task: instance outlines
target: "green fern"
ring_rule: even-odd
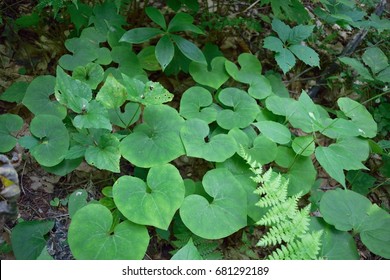
[[[268,211],[256,224],[271,227],[265,235],[261,237],[257,245],[263,247],[268,246],[281,245],[267,258],[272,259],[315,259],[321,247],[321,237],[322,231],[309,233],[309,228],[310,218],[309,214],[310,210],[310,204],[302,209],[298,208],[298,200],[302,197],[301,193],[295,195],[291,197],[287,197],[289,181],[270,169],[264,173],[261,165],[252,159],[242,146],[239,151],[239,155],[249,164],[251,171],[256,175],[250,178],[260,185],[255,192],[260,195],[259,203],[255,204],[261,207],[269,207]]]

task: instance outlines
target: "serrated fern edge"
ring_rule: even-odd
[[[321,247],[321,239],[322,231],[309,232],[310,214],[310,204],[300,210],[297,203],[303,194],[299,193],[291,197],[287,197],[288,185],[289,181],[285,179],[279,174],[274,173],[271,168],[264,173],[261,164],[252,159],[242,145],[237,153],[249,164],[251,171],[256,175],[250,178],[260,185],[254,192],[261,196],[258,203],[256,205],[260,207],[270,207],[266,213],[257,223],[259,225],[269,226],[268,232],[261,237],[257,245],[262,246],[281,245],[267,257],[270,259],[275,259],[282,260],[293,259],[297,260],[316,259]]]

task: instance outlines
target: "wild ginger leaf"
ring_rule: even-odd
[[[114,226],[113,230],[111,231],[114,222],[112,214],[106,207],[100,204],[89,204],[77,211],[74,215],[70,224],[68,234],[68,240],[72,253],[76,259],[83,260],[117,260],[142,259],[144,256],[149,243],[149,236],[146,227],[127,221],[122,222]]]

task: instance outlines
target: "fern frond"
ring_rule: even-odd
[[[294,196],[289,198],[284,202],[282,204],[278,204],[271,208],[257,223],[259,225],[265,225],[267,226],[278,223],[278,222],[286,220],[287,218],[291,218],[298,209],[297,202],[299,200],[299,196]]]
[[[301,240],[290,242],[287,246],[283,245],[275,251],[270,255],[269,254],[268,259],[273,260],[307,260],[316,259],[318,254],[321,247],[321,239],[322,231],[317,231],[310,234],[305,234]]]
[[[254,192],[260,196],[257,206],[262,207],[269,207],[267,212],[256,224],[271,227],[266,234],[262,236],[256,246],[262,246],[281,245],[268,257],[271,259],[315,259],[321,247],[320,238],[322,233],[321,231],[308,234],[310,218],[309,214],[310,210],[310,204],[299,211],[298,202],[303,194],[299,193],[291,197],[287,197],[289,180],[284,178],[281,174],[274,173],[271,168],[262,175],[262,167],[255,161],[251,157],[241,145],[239,154],[250,166],[250,170],[256,175],[251,179],[260,185]]]

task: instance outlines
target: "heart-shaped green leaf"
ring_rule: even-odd
[[[291,140],[291,134],[288,128],[285,126],[279,123],[272,121],[261,121],[253,124],[261,131],[261,133],[276,143],[281,144],[286,144],[290,142]]]
[[[254,160],[263,165],[267,164],[275,160],[277,153],[277,144],[264,135],[259,135],[254,139],[253,146],[250,148],[246,149],[246,151],[252,158]]]
[[[318,257],[328,260],[358,260],[359,256],[356,245],[355,241],[351,234],[337,230],[332,226],[328,224],[321,218],[316,217],[312,217],[309,227],[311,231],[318,231],[322,230],[321,243],[321,250]]]
[[[110,119],[111,123],[122,128],[126,128],[133,124],[134,123],[139,119],[141,111],[140,104],[134,103],[127,103],[124,108],[124,109],[123,113],[120,108],[116,108],[109,110],[108,109],[109,119]]]
[[[180,101],[180,113],[184,118],[189,119],[197,118],[203,120],[208,123],[210,123],[216,120],[217,112],[215,108],[210,106],[213,104],[213,99],[211,93],[207,90],[201,87],[194,86],[190,88],[184,92]]]
[[[0,151],[1,153],[9,151],[15,147],[17,141],[16,139],[12,134],[12,133],[21,129],[23,125],[23,119],[17,115],[9,114],[3,114],[5,115],[0,115]]]
[[[148,174],[146,183],[137,177],[125,176],[120,177],[113,186],[113,195],[114,201],[121,213],[132,222],[145,225],[151,225],[166,230],[171,222],[174,215],[181,205],[183,201],[185,192],[183,180],[178,170],[173,165],[167,164],[158,166],[152,167]]]
[[[88,85],[67,75],[60,67],[57,67],[57,76],[55,88],[55,95],[58,102],[66,106],[72,110],[77,113],[82,113],[85,107],[92,98],[92,91]]]
[[[102,128],[104,129],[111,130],[112,128],[109,118],[108,112],[106,108],[102,104],[95,100],[85,104],[83,110],[84,114],[78,115],[73,119],[73,124],[75,127],[80,129],[85,128],[94,128],[98,129]]]
[[[202,120],[198,119],[191,119],[186,121],[186,122],[182,128],[180,133],[187,155],[192,157],[196,157],[203,158],[209,161],[218,162],[224,161],[230,157],[235,153],[237,149],[237,145],[234,139],[230,135],[224,134],[219,134],[210,138],[209,140],[205,142],[205,138],[209,136],[209,128],[206,122]]]
[[[85,152],[85,159],[89,164],[98,168],[108,170],[114,172],[120,172],[120,168],[119,163],[121,155],[119,151],[119,141],[114,135],[110,134],[103,134],[97,141],[96,145],[88,147]]]
[[[55,77],[46,75],[47,76],[40,76],[36,78],[29,84],[22,102],[30,111],[36,115],[43,114],[54,115],[62,119],[67,115],[66,109],[64,106],[55,101],[50,101],[50,96],[54,93],[54,89],[56,81]]]
[[[89,204],[76,212],[69,227],[68,236],[68,241],[73,255],[76,259],[85,260],[139,260],[143,258],[149,242],[149,236],[145,226],[134,224],[129,221],[125,221],[116,225],[112,232],[113,217],[111,213],[106,207],[99,204]]]
[[[64,158],[68,149],[69,145],[69,135],[67,130],[65,126],[59,118],[55,116],[51,115],[45,115],[41,114],[36,116],[30,123],[30,130],[32,134],[38,141],[35,146],[31,147],[30,151],[33,156],[41,165],[50,167],[59,164]]]
[[[91,89],[96,89],[97,87],[102,81],[104,77],[104,70],[99,64],[93,63],[89,63],[85,66],[79,66],[75,68],[72,74],[72,77],[81,81],[85,83],[90,86]]]
[[[225,69],[225,64],[226,58],[222,57],[216,57],[211,61],[210,70],[209,70],[207,65],[201,63],[195,62],[191,62],[189,67],[189,71],[193,79],[199,84],[208,86],[215,89],[219,89],[228,79],[229,77]]]
[[[52,229],[54,225],[54,221],[25,221],[16,225],[13,229],[11,235],[12,248],[16,259],[21,260],[36,260],[39,256],[45,247],[47,242],[44,236]]]
[[[389,213],[381,208],[374,203],[369,210],[368,214],[369,218],[364,224],[361,230],[360,236],[362,241],[367,247],[370,251],[387,259],[390,259],[390,217]]]
[[[217,168],[224,168],[228,169],[240,184],[246,193],[247,199],[247,215],[254,221],[258,221],[266,212],[266,208],[259,208],[256,204],[259,200],[259,195],[253,192],[257,189],[257,183],[252,180],[253,173],[250,169],[248,163],[247,165],[243,158],[237,155],[235,155],[224,162],[216,164]]]
[[[244,128],[250,125],[254,120],[259,112],[259,107],[256,102],[256,100],[249,96],[245,91],[235,88],[226,88],[221,90],[218,96],[219,101],[224,105],[231,108],[219,111],[217,117],[217,121],[218,125],[225,129],[229,130],[235,128]]]
[[[326,222],[335,226],[337,230],[346,231],[353,230],[357,232],[361,232],[365,224],[369,218],[369,211],[372,205],[369,199],[359,194],[349,190],[336,189],[336,190],[327,191],[323,196],[320,203],[320,210]]]
[[[129,135],[121,141],[120,150],[123,157],[135,165],[141,167],[150,167],[167,163],[185,153],[183,145],[179,133],[184,121],[179,115],[175,109],[166,105],[150,105],[145,108],[143,116],[144,123],[139,125],[135,128],[133,133]]]
[[[127,97],[127,93],[125,87],[120,83],[111,75],[109,75],[106,80],[104,84],[99,91],[96,97],[96,100],[100,102],[102,105],[108,109],[118,108],[119,107],[126,101]]]
[[[262,68],[261,64],[257,57],[251,54],[247,53],[242,53],[238,58],[238,62],[241,67],[240,71],[234,63],[227,61],[225,63],[226,70],[233,79],[240,82],[248,84],[252,84],[261,74]]]
[[[210,203],[207,199],[202,196],[196,195],[190,195],[186,197],[180,209],[180,216],[185,225],[195,234],[203,238],[210,239],[216,239],[223,238],[232,234],[247,225],[247,209],[246,194],[241,185],[227,169],[219,168],[207,172],[202,181],[205,190],[214,200]]]
[[[349,190],[336,189],[336,190],[327,191],[322,197],[320,205],[320,210],[326,222],[333,225],[338,229],[344,231],[352,230],[356,233],[360,233],[362,242],[374,253],[386,258],[390,258],[390,248],[389,244],[390,238],[390,215],[375,204],[371,204],[370,200],[359,194]]]

